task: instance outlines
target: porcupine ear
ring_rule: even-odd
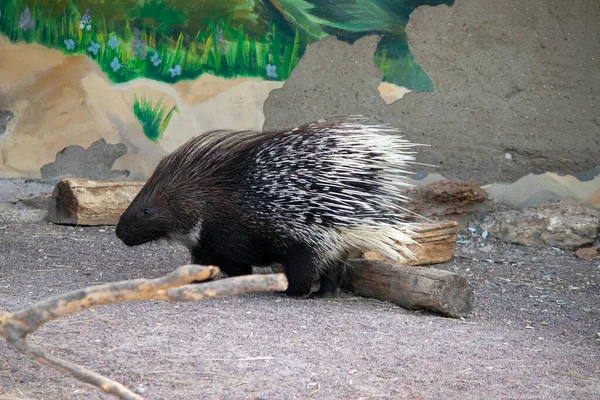
[[[167,204],[169,204],[170,200],[168,193],[162,192],[159,195],[159,199],[160,197],[161,201]]]

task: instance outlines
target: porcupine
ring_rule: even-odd
[[[339,119],[324,119],[292,129],[266,132],[216,130],[193,138],[161,160],[152,175],[120,218],[115,234],[129,247],[160,239],[174,239],[189,248],[193,264],[217,265],[227,276],[252,274],[252,266],[282,263],[288,280],[287,295],[305,297],[311,295],[312,284],[319,278],[320,287],[314,296],[337,295],[349,252],[356,248],[368,248],[394,259],[403,260],[414,257],[406,245],[414,243],[412,225],[407,217],[409,212],[398,204],[406,200],[403,190],[409,186],[405,180],[408,165],[414,162],[414,144],[402,138],[397,129],[385,124],[368,124],[365,118],[352,116]]]

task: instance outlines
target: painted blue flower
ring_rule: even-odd
[[[30,11],[28,7],[21,13],[20,18],[19,27],[25,31],[29,30],[33,30],[35,29],[35,25],[32,19],[32,16]]]
[[[144,59],[146,55],[146,51],[145,44],[142,40],[134,39],[131,44],[132,51],[137,57]]]
[[[266,69],[266,73],[268,77],[273,78],[277,78],[276,66],[275,65],[267,64]]]
[[[100,47],[100,44],[95,43],[92,41],[91,40],[90,45],[87,49],[87,50],[95,55],[97,55],[98,51]]]
[[[171,75],[171,77],[175,77],[176,76],[181,75],[181,69],[180,65],[176,65],[174,68],[170,68],[169,71]]]
[[[64,40],[65,45],[67,50],[73,50],[75,46],[75,42],[71,39],[68,39]]]
[[[108,42],[107,43],[110,48],[114,50],[114,49],[118,47],[120,43],[116,36],[112,36]]]
[[[134,28],[134,33],[133,31],[134,39],[131,43],[132,52],[137,56],[142,59],[146,57],[146,43],[142,40],[140,38],[141,33],[140,29],[136,28]]]
[[[80,24],[80,29],[84,29],[84,28],[88,31],[92,30],[91,29],[91,24],[90,9],[87,9],[86,12],[82,18]]]
[[[221,50],[222,54],[225,54],[226,50],[227,43],[223,39],[223,32],[221,27],[217,25],[216,32],[216,46]]]
[[[110,65],[114,72],[116,72],[121,66],[119,62],[117,56],[116,58],[115,56]]]
[[[153,53],[155,54],[150,59],[154,66],[158,66],[162,61],[159,57],[157,53]]]

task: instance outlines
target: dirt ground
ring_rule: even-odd
[[[600,399],[600,259],[584,261],[554,249],[535,249],[505,244],[465,235],[458,245],[455,259],[438,267],[466,275],[476,290],[476,306],[471,316],[463,320],[445,318],[423,311],[410,311],[384,301],[357,297],[345,292],[337,299],[295,300],[271,293],[251,294],[196,303],[169,304],[153,301],[118,304],[91,309],[51,322],[29,337],[29,341],[63,358],[83,364],[128,386],[149,399],[584,399]],[[143,277],[156,278],[189,261],[185,248],[165,243],[128,248],[116,239],[113,227],[81,227],[57,226],[41,220],[42,212],[29,210],[20,205],[0,210],[0,307],[11,312],[52,295],[100,283]],[[0,341],[0,399],[108,399],[99,390],[22,356],[4,341]]]

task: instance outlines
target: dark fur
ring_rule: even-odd
[[[247,206],[252,189],[245,186],[244,181],[253,149],[274,134],[263,134],[223,155],[213,149],[193,148],[198,138],[192,139],[161,161],[148,181],[121,217],[116,230],[117,237],[129,246],[137,246],[158,239],[185,236],[195,225],[198,220],[202,220],[200,240],[189,241],[187,245],[191,253],[193,263],[218,266],[228,276],[252,274],[252,265],[258,266],[279,263],[284,265],[289,284],[286,294],[294,296],[309,296],[314,278],[320,278],[321,286],[317,294],[324,296],[338,294],[344,266],[343,259],[324,268],[319,255],[312,249],[289,236],[269,219],[256,217]],[[217,131],[207,135],[223,135]]]

